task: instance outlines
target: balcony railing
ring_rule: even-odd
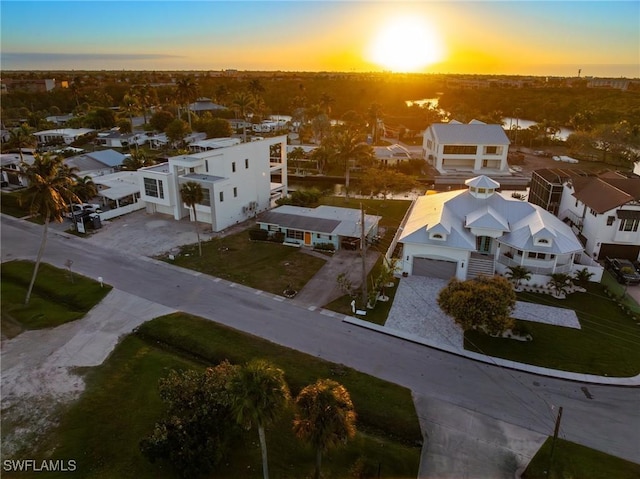
[[[521,266],[525,268],[533,274],[541,274],[564,273],[570,273],[572,270],[572,263],[561,264],[557,264],[554,269],[553,265],[549,266],[539,266],[533,265],[529,263],[521,264],[520,261],[517,261],[504,255],[500,255],[498,259],[498,263],[502,264],[508,267],[511,266]]]

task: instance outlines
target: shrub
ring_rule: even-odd
[[[249,236],[251,240],[258,241],[265,241],[268,239],[269,233],[267,230],[255,228],[249,230]]]
[[[318,243],[314,245],[314,249],[320,250],[323,251],[331,251],[331,252],[335,251],[335,247],[333,243]]]

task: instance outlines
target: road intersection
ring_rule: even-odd
[[[450,418],[454,409],[504,425],[502,431],[510,430],[513,437],[517,436],[515,430],[524,431],[537,438],[552,434],[556,408],[564,407],[561,437],[636,462],[640,461],[640,389],[636,388],[588,384],[541,376],[486,364],[343,322],[343,316],[321,310],[302,307],[286,299],[151,259],[93,245],[73,236],[52,231],[43,260],[61,268],[69,258],[73,261],[74,271],[93,278],[101,277],[115,288],[166,308],[188,312],[327,360],[343,364],[411,389],[423,424],[439,409]],[[2,216],[2,262],[14,259],[33,259],[39,244],[41,232],[40,226]],[[461,437],[483,439],[472,427],[455,430]],[[442,428],[456,427],[441,420]],[[465,477],[482,477],[466,473]]]

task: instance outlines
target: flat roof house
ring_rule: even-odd
[[[358,249],[363,235],[371,243],[378,234],[378,223],[382,217],[373,215],[364,214],[364,229],[362,225],[362,210],[322,205],[312,208],[284,205],[262,214],[257,221],[259,227],[272,233],[284,233],[284,242],[314,247],[320,245],[332,244],[335,249]]]
[[[592,280],[599,282],[603,269],[583,253],[582,245],[569,226],[539,206],[523,201],[502,196],[497,190],[501,184],[483,175],[466,181],[467,189],[419,197],[409,212],[398,242],[402,245],[401,270],[408,274],[448,279],[454,277],[461,280],[470,279],[482,274],[486,275],[505,274],[510,266],[524,266],[532,273],[532,282],[546,282],[543,276],[555,273],[570,273],[586,267],[595,274]]]
[[[201,152],[171,157],[168,162],[140,169],[137,173],[140,183],[141,199],[146,202],[148,212],[170,214],[177,220],[189,215],[193,221],[193,212],[181,201],[180,192],[181,185],[190,181],[199,182],[203,189],[204,197],[202,204],[196,205],[198,221],[210,224],[214,232],[221,231],[233,225],[251,218],[272,207],[277,199],[287,194],[287,174],[286,135],[255,141],[227,146]]]
[[[486,124],[475,119],[466,125],[455,120],[445,124],[441,123],[431,124],[423,134],[423,155],[428,164],[432,165],[439,173],[444,175],[453,173],[468,172],[476,174],[509,175],[507,158],[510,141],[501,125],[493,124]]]

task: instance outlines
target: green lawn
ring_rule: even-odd
[[[320,377],[331,377],[344,384],[351,393],[358,416],[359,435],[346,447],[327,454],[323,460],[325,477],[350,477],[350,470],[358,460],[364,462],[370,471],[376,471],[379,463],[384,477],[405,478],[416,477],[419,463],[421,435],[410,391],[341,366],[299,353],[196,317],[178,313],[156,319],[143,325],[138,332],[125,338],[102,366],[87,372],[87,390],[63,418],[60,425],[39,448],[36,458],[44,457],[46,451],[55,450],[51,458],[76,459],[78,477],[159,478],[176,477],[163,464],[150,464],[139,452],[138,442],[150,432],[162,413],[163,407],[157,392],[157,382],[172,369],[201,368],[225,358],[236,364],[255,357],[265,358],[283,368],[293,394]],[[289,411],[267,431],[271,478],[298,478],[311,476],[314,462],[314,452],[297,441],[291,431],[292,412]],[[246,432],[221,469],[214,475],[218,478],[261,478],[261,462],[256,430]]]
[[[101,287],[97,281],[44,263],[40,266],[29,305],[25,307],[24,302],[34,266],[34,262],[24,261],[12,261],[1,264],[2,323],[3,334],[9,337],[13,337],[24,329],[37,329],[55,326],[81,318],[94,306],[101,301],[112,288],[107,285]]]
[[[9,193],[1,193],[0,198],[0,211],[4,214],[19,218],[29,215],[28,210],[26,207],[19,204],[19,199],[21,195],[20,191]]]
[[[547,474],[550,458],[552,438],[549,438],[533,458],[522,477],[527,479],[634,479],[640,477],[640,465],[606,454],[602,452],[561,439],[557,439],[554,451],[551,472]]]
[[[199,257],[197,244],[183,247],[180,254],[173,261],[163,258],[173,264],[249,286],[261,290],[281,295],[288,285],[299,291],[325,263],[325,261],[301,252],[299,248],[268,242],[250,241],[248,232],[244,231],[236,234],[202,243],[203,256]]]
[[[634,376],[640,373],[640,325],[622,311],[614,301],[605,296],[602,285],[590,284],[586,293],[574,293],[564,300],[557,300],[548,295],[528,293],[518,293],[518,300],[534,302],[552,306],[570,308],[575,310],[581,324],[582,330],[547,325],[528,321],[518,321],[519,325],[527,329],[533,337],[532,342],[522,342],[509,339],[493,338],[474,331],[465,332],[465,348],[472,351],[543,367],[582,373],[620,377]]]

